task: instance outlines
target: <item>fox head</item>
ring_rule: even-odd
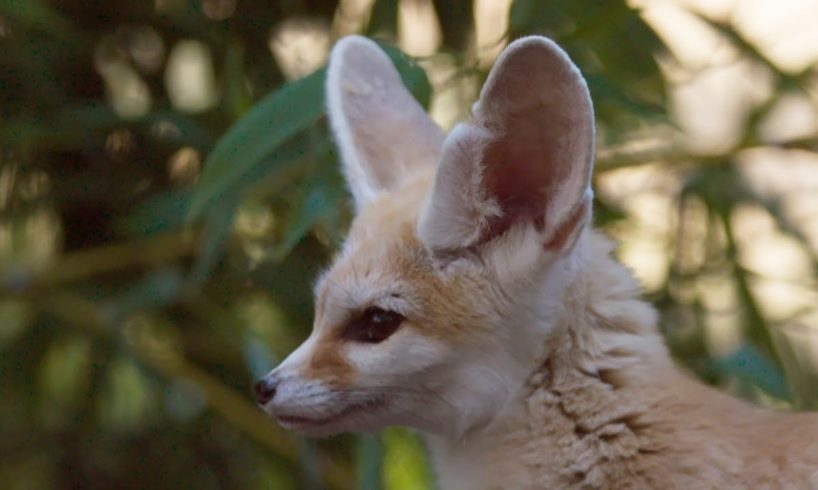
[[[374,42],[354,35],[338,42],[331,54],[326,88],[329,118],[342,157],[344,173],[354,199],[356,215],[347,238],[333,265],[316,283],[314,329],[307,340],[255,386],[260,405],[284,426],[310,435],[376,430],[389,425],[409,426],[439,435],[457,435],[489,423],[520,392],[529,374],[547,357],[546,340],[563,308],[563,288],[579,262],[576,251],[590,220],[592,195],[590,188],[594,139],[593,111],[588,89],[580,72],[560,47],[543,37],[526,37],[512,43],[498,58],[472,110],[472,119],[444,135],[404,87],[392,63]]]

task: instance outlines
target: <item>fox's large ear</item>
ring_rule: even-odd
[[[439,157],[444,135],[438,126],[428,117],[423,109],[404,86],[396,69],[388,57],[374,42],[359,36],[349,36],[336,43],[330,58],[326,86],[329,120],[342,157],[344,172],[358,212],[380,192],[393,188],[417,165],[435,165]]]
[[[473,109],[473,121],[456,126],[445,141],[433,190],[418,227],[419,237],[436,256],[448,256],[491,241],[516,225],[531,226],[546,251],[562,252],[571,247],[590,216],[592,193],[590,189],[594,140],[594,120],[591,99],[583,77],[564,51],[553,42],[541,37],[528,37],[513,42],[500,56],[489,76]]]

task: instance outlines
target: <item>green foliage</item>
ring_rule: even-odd
[[[432,478],[421,443],[410,431],[392,428],[378,435],[307,442],[281,430],[254,406],[248,387],[308,334],[312,314],[311,281],[342,239],[350,214],[333,144],[323,116],[323,68],[289,82],[268,48],[271,27],[305,17],[325,29],[338,16],[339,2],[176,0],[116,2],[0,0],[0,335],[0,485],[4,488],[312,488],[409,490],[431,488]],[[738,146],[717,155],[690,155],[674,147],[657,154],[601,154],[597,166],[600,177],[627,166],[662,160],[683,178],[678,207],[704,206],[707,259],[692,269],[675,259],[668,264],[668,279],[651,297],[665,315],[664,331],[676,358],[709,382],[729,385],[749,399],[815,405],[814,372],[805,369],[796,333],[781,330],[765,314],[752,290],[753,274],[742,266],[732,224],[737,208],[750,203],[766,210],[785,234],[804,244],[802,233],[783,218],[779,204],[756,194],[737,171],[737,152],[758,145],[757,127],[783,94],[806,91],[814,70],[784,74],[730,26],[705,19],[742,53],[773,73],[777,91],[748,118],[745,134]],[[515,0],[510,11],[509,36],[542,33],[556,38],[583,68],[596,103],[601,149],[626,142],[634,131],[669,124],[664,80],[656,59],[669,56],[659,37],[626,2]],[[738,295],[744,346],[728,355],[714,355],[707,346],[704,300],[689,285],[713,272],[727,278]],[[214,99],[197,109],[180,107],[170,89],[168,54],[184,40],[195,40],[210,55]],[[376,0],[361,30],[379,38],[415,97],[427,108],[435,92],[424,69],[394,47],[398,29],[398,1]],[[443,51],[455,59],[456,77],[484,78],[471,48],[473,2],[433,2],[443,30]],[[601,196],[596,204],[598,224],[613,229],[633,218]],[[800,140],[780,144],[814,152],[814,141]]]

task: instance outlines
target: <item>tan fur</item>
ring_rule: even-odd
[[[411,327],[433,337],[446,337],[454,335],[459,331],[463,334],[467,330],[456,322],[439,324],[432,322],[433,318],[451,318],[449,311],[453,305],[445,300],[446,296],[436,292],[458,289],[456,284],[444,284],[435,277],[432,261],[427,258],[422,244],[416,237],[415,228],[423,200],[428,191],[435,173],[433,167],[418,173],[404,184],[400,194],[382,196],[365,208],[353,224],[347,240],[356,244],[354,251],[338,261],[336,267],[327,272],[325,280],[335,277],[344,276],[364,278],[375,270],[380,274],[401,278],[412,285],[423,285],[423,289],[414,293],[421,298],[428,316],[414,319]],[[317,299],[316,318],[316,330],[320,332],[309,363],[300,371],[308,379],[317,379],[336,387],[347,385],[353,381],[353,371],[342,355],[343,348],[340,333],[349,317],[341,316],[339,321],[328,320],[323,314],[328,303],[356,305],[355,301],[349,298],[331,297],[329,288],[319,286],[320,295]],[[394,258],[385,265],[381,259],[386,256]]]
[[[610,244],[595,232],[588,232],[584,258],[588,267],[566,291],[565,304],[570,307],[550,341],[550,358],[529,378],[527,392],[508,418],[497,422],[489,429],[455,442],[432,438],[442,488],[525,489],[564,488],[634,489],[818,489],[818,415],[767,411],[734,399],[689,378],[674,367],[655,327],[653,311],[638,299],[635,283],[629,272],[609,257]],[[463,468],[473,472],[474,480],[464,478]],[[470,486],[473,481],[483,482],[478,487]]]
[[[475,334],[473,328],[478,322],[471,323],[457,311],[468,311],[469,306],[458,298],[469,297],[474,292],[466,290],[460,276],[442,277],[435,273],[435,266],[416,234],[417,221],[434,177],[434,168],[419,166],[420,170],[400,186],[400,192],[385,194],[363,209],[353,223],[346,241],[354,245],[348,247],[351,252],[343,254],[327,274],[327,278],[346,276],[364,281],[367,275],[377,273],[412,285],[413,302],[422,306],[411,320],[411,327],[428,336],[449,339],[458,339]],[[325,293],[329,289],[319,286],[319,290]],[[317,322],[323,321],[319,310]]]
[[[589,226],[593,116],[588,92],[578,70],[554,43],[539,37],[513,42],[488,81],[472,123],[455,129],[442,146],[394,154],[409,141],[437,145],[433,125],[394,83],[397,75],[373,42],[349,37],[334,50],[329,83],[330,110],[358,211],[342,251],[316,287],[316,318],[312,336],[263,381],[276,388],[261,404],[285,426],[312,435],[376,430],[389,425],[410,426],[425,432],[442,490],[635,489],[818,489],[818,415],[768,411],[735,399],[695,381],[675,367],[659,333],[656,312],[640,298],[640,288],[628,270],[611,258],[612,243]],[[378,344],[345,340],[341,331],[370,306],[393,311],[406,318],[394,334]],[[384,94],[393,94],[409,116],[403,120],[382,106],[370,107],[361,90],[384,90],[371,100],[381,104]],[[359,145],[360,137],[387,135],[376,145]],[[398,170],[399,177],[386,179],[378,172]],[[375,121],[366,117],[385,111],[390,115]],[[419,137],[401,139],[416,126]],[[356,96],[347,105],[345,90]],[[509,168],[506,149],[514,154]]]
[[[348,385],[354,374],[353,370],[349,364],[344,358],[338,347],[338,340],[336,336],[329,333],[323,335],[316,344],[309,361],[300,371],[301,375],[308,379],[314,379],[324,381],[328,386],[337,387]]]
[[[818,488],[818,415],[769,412],[734,399],[689,378],[675,368],[656,328],[654,311],[639,299],[639,287],[628,271],[610,257],[611,243],[597,233],[588,229],[579,244],[585,269],[565,291],[563,317],[548,342],[549,358],[529,379],[519,405],[509,410],[510,416],[453,442],[432,436],[430,440],[443,489],[543,489],[547,488],[652,489],[758,488],[781,489]],[[414,231],[419,209],[431,183],[430,175],[421,174],[395,193],[380,198],[356,219],[348,239],[357,245],[353,254],[344,258],[328,275],[345,274],[358,267],[362,273],[377,267],[395,279],[412,283],[426,311],[426,321],[415,321],[408,327],[458,343],[479,334],[468,327],[480,325],[468,318],[469,305],[487,296],[462,278],[448,282],[435,277]],[[476,487],[461,472],[461,464],[482,486]],[[329,364],[324,372],[332,377]]]

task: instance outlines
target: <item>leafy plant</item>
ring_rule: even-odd
[[[308,334],[312,312],[311,281],[341,240],[351,214],[323,111],[323,69],[288,81],[285,66],[269,54],[271,31],[301,22],[328,37],[345,3],[306,1],[159,0],[152,2],[0,0],[0,371],[0,478],[3,488],[384,488],[399,490],[432,486],[421,443],[410,432],[396,428],[374,436],[305,441],[282,431],[253,405],[248,387]],[[670,253],[666,281],[649,293],[663,313],[665,333],[676,358],[709,382],[727,385],[747,397],[786,405],[793,399],[779,365],[783,364],[801,407],[815,402],[811,368],[757,302],[753,273],[740,263],[741,244],[732,231],[737,210],[750,204],[765,210],[783,232],[812,253],[801,231],[785,219],[778,202],[756,193],[739,172],[739,152],[762,145],[757,129],[778,99],[791,92],[807,93],[814,67],[797,74],[783,72],[729,25],[704,19],[742,54],[772,73],[776,92],[749,115],[741,142],[719,154],[699,156],[679,144],[658,60],[672,56],[639,12],[624,2],[515,0],[510,8],[508,37],[534,33],[548,34],[565,47],[585,71],[596,104],[600,139],[596,179],[656,162],[683,181],[677,196],[678,250],[691,246],[685,213],[704,209],[696,223],[704,228],[704,260],[691,266],[680,253]],[[393,47],[398,35],[399,1],[377,0],[359,28],[381,40],[413,94],[426,106],[449,85],[431,82],[422,66],[433,66],[437,55],[454,59],[452,80],[483,80],[472,46],[474,2],[433,2],[443,31],[441,52],[417,63]],[[743,317],[742,347],[728,355],[714,355],[706,341],[708,306],[695,284],[714,274],[728,282],[738,296],[737,311]],[[186,61],[202,68],[192,79],[208,79],[213,92],[199,108],[181,107],[171,94],[170,53],[191,40],[200,56]],[[598,223],[614,232],[635,221],[631,213],[600,191],[596,206]],[[626,149],[622,144],[662,130],[674,143],[646,151]],[[807,138],[774,143],[779,147],[815,152],[815,142]]]

